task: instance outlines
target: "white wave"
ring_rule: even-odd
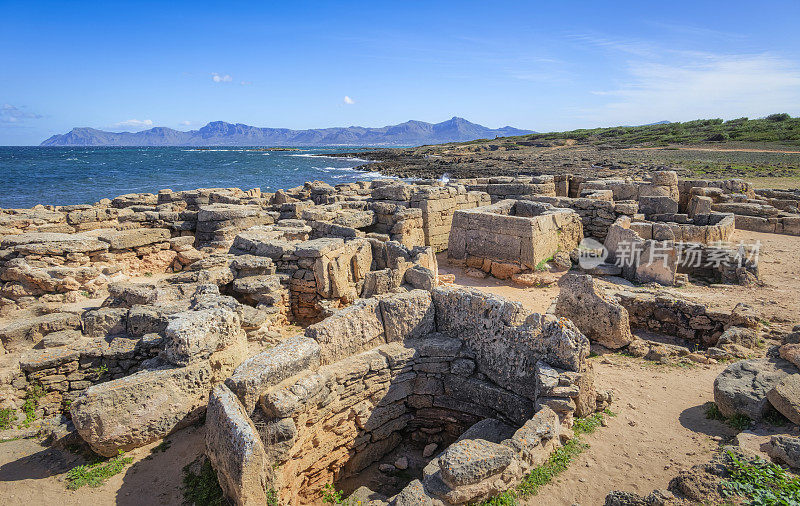
[[[372,163],[372,161],[355,157],[345,157],[326,155],[311,154],[309,153],[305,153],[301,154],[290,154],[289,156],[297,157],[312,158],[328,158],[333,159],[353,162],[360,163]]]

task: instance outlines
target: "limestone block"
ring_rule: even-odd
[[[206,419],[207,424],[205,445],[207,454],[217,474],[220,484],[226,496],[238,505],[254,505],[263,504],[267,492],[269,476],[269,466],[263,444],[256,428],[236,396],[224,385],[220,385],[213,389],[209,397]]]
[[[606,347],[613,349],[624,347],[632,341],[632,337],[627,310],[621,305],[607,296],[595,286],[593,278],[588,275],[565,274],[559,281],[560,290],[556,305],[555,314],[569,319],[588,337]]]
[[[409,339],[416,339],[431,333],[435,330],[435,311],[430,293],[423,290],[414,290],[409,292],[381,299],[380,308],[383,322],[385,329],[387,342],[402,341]]]

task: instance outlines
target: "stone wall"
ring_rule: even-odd
[[[383,215],[388,215],[388,211],[399,212],[396,206],[419,209],[421,213],[424,245],[433,247],[435,252],[444,251],[448,246],[448,238],[453,214],[456,210],[473,208],[489,203],[489,196],[485,193],[478,191],[468,191],[464,185],[411,185],[404,183],[394,182],[376,187],[372,191],[373,207],[381,210]],[[415,246],[420,244],[410,244]]]
[[[583,226],[578,214],[569,209],[555,208],[550,205],[521,200],[504,200],[492,205],[468,210],[456,211],[450,233],[448,261],[461,263],[493,273],[496,277],[507,278],[520,271],[533,269],[550,258],[558,251],[573,251],[583,237]]]
[[[726,312],[709,309],[705,304],[694,302],[669,295],[644,292],[621,291],[614,294],[619,303],[627,309],[631,328],[645,330],[679,337],[702,348],[714,347],[725,330],[732,326],[752,327],[758,323],[747,316],[747,312],[743,306],[735,308],[733,312]]]
[[[638,207],[636,203],[627,201],[619,202],[588,198],[546,197],[525,198],[525,199],[550,204],[558,208],[565,208],[574,210],[580,217],[583,225],[583,232],[586,237],[591,237],[601,242],[605,240],[609,227],[621,216],[631,217],[637,213]]]
[[[548,175],[540,176],[498,177],[476,179],[466,186],[468,190],[487,193],[490,197],[493,204],[502,200],[511,199],[520,199],[537,196],[556,196],[556,186],[554,176]]]
[[[267,488],[276,489],[283,503],[318,503],[322,486],[364,469],[404,441],[414,444],[448,443],[477,421],[490,418],[511,428],[508,437],[522,443],[524,434],[538,428],[540,436],[529,440],[525,449],[516,447],[506,464],[518,458],[513,477],[548,456],[561,424],[570,425],[573,413],[586,414],[594,410],[595,396],[585,361],[589,341],[567,320],[531,313],[517,304],[476,291],[438,288],[431,293],[419,290],[360,302],[307,329],[305,336],[298,336],[244,362],[225,383],[212,392],[208,416],[207,451],[228,496],[239,504],[265,496]],[[440,474],[420,485],[420,491],[446,501],[462,496],[477,501],[493,490],[463,486],[492,477],[507,470],[506,466],[462,483]],[[440,478],[449,486],[435,492],[431,486]],[[227,442],[235,432],[236,444]]]

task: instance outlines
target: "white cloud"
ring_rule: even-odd
[[[355,104],[355,100],[348,96],[344,96],[344,98],[343,100],[345,104],[350,105]]]
[[[134,119],[130,119],[113,124],[112,126],[116,128],[147,128],[153,126],[153,121],[149,119],[143,120]]]
[[[246,86],[254,84],[251,82],[253,81],[240,81],[239,85]]]
[[[3,104],[0,108],[0,124],[15,125],[19,124],[28,119],[38,119],[44,116],[27,111],[24,106],[22,107],[17,107],[10,104]]]
[[[182,126],[188,126],[192,125],[192,122],[188,120],[184,120],[186,121],[181,121],[179,124]]]
[[[697,53],[693,55],[684,54],[680,60],[668,63],[642,62],[628,62],[629,77],[625,84],[615,89],[592,91],[595,95],[608,97],[609,101],[600,107],[585,111],[585,118],[605,124],[636,124],[665,119],[673,121],[701,118],[720,117],[727,118],[743,116],[757,117],[776,112],[797,113],[800,102],[800,67],[798,63],[768,54],[738,55],[714,55]]]
[[[232,82],[232,78],[229,74],[221,75],[218,73],[214,72],[213,74],[212,72],[212,80],[217,83],[224,82]]]

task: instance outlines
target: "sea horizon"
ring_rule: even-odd
[[[368,151],[372,146],[142,146],[0,146],[0,171],[5,177],[0,180],[0,208],[8,209],[29,208],[39,204],[57,206],[91,204],[103,199],[131,193],[157,193],[165,188],[180,191],[202,188],[235,187],[246,189],[259,188],[265,192],[295,187],[314,180],[335,184],[387,177],[379,173],[356,168],[371,162],[365,159],[354,157],[320,156],[329,153]]]

